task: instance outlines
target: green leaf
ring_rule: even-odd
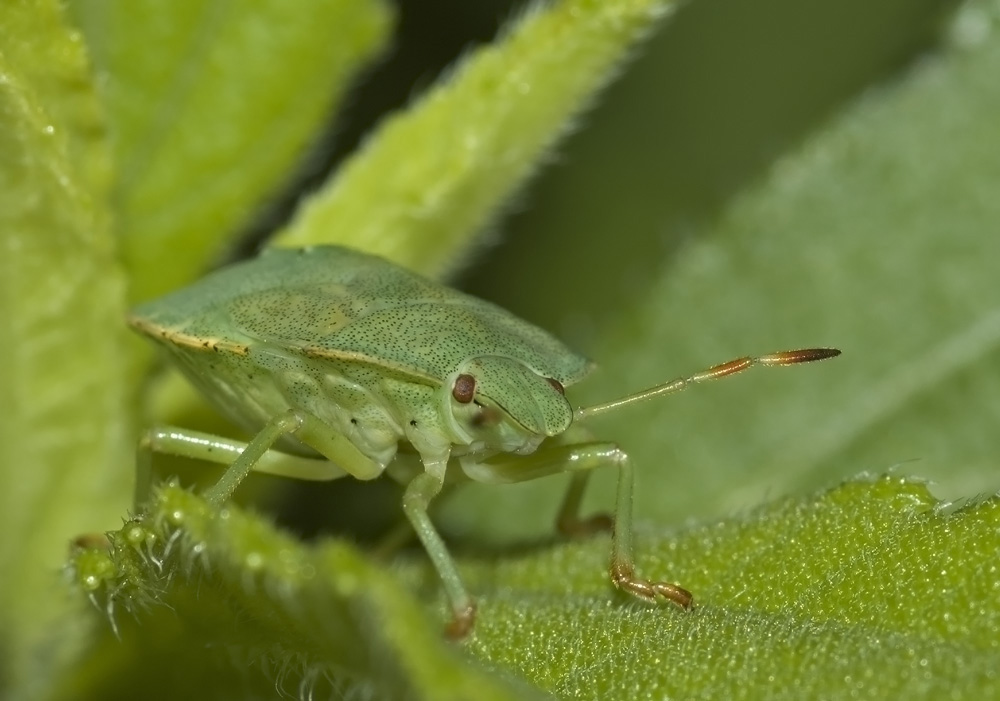
[[[444,277],[469,250],[473,235],[481,231],[535,171],[558,138],[570,128],[573,119],[618,70],[640,40],[647,35],[673,3],[663,0],[567,0],[527,10],[495,43],[479,49],[453,69],[447,77],[407,111],[387,119],[357,155],[344,164],[326,188],[305,203],[290,226],[275,239],[280,245],[297,246],[321,242],[342,242],[385,257],[431,277]]]
[[[381,1],[324,0],[303,6],[278,0],[258,0],[249,3],[191,0],[171,3],[167,12],[160,2],[107,3],[99,0],[71,5],[103,75],[102,86],[112,125],[119,172],[115,190],[120,232],[128,265],[133,273],[131,297],[143,299],[169,291],[191,280],[224,251],[237,228],[247,225],[264,198],[273,195],[341,101],[352,78],[384,44],[391,24],[388,9]]]
[[[119,471],[129,461],[131,428],[127,415],[122,324],[124,280],[115,262],[106,201],[109,163],[102,119],[80,37],[66,26],[59,2],[4,3],[0,10],[0,274],[0,318],[3,322],[0,350],[0,526],[0,640],[0,695],[23,698],[44,685],[85,627],[57,627],[55,623],[79,606],[65,596],[56,575],[71,535],[113,525],[116,514],[127,506],[128,483]]]
[[[571,544],[539,544],[523,552],[486,555],[480,550],[465,558],[463,575],[480,597],[478,625],[466,648],[496,672],[514,673],[563,698],[610,698],[629,688],[636,697],[767,698],[907,698],[940,696],[993,698],[1000,690],[997,665],[996,553],[1000,547],[1000,497],[954,509],[933,499],[923,483],[895,477],[853,481],[814,497],[781,499],[746,516],[688,529],[682,533],[641,531],[639,567],[647,576],[675,578],[700,593],[694,612],[638,604],[612,592],[606,571],[610,543],[605,536]],[[409,592],[421,592],[438,617],[435,576],[421,555],[399,559],[394,575],[370,564],[352,548],[333,542],[307,547],[230,507],[219,513],[186,491],[169,486],[158,493],[149,516],[112,534],[112,551],[84,550],[76,555],[75,576],[120,622],[128,606],[140,619],[121,633],[127,645],[108,641],[104,653],[128,657],[130,648],[156,640],[160,654],[181,655],[188,693],[204,693],[207,676],[218,682],[219,671],[182,655],[188,638],[171,632],[173,619],[187,620],[203,645],[223,646],[240,661],[237,669],[271,666],[283,687],[329,685],[347,695],[362,689],[375,698],[525,698],[527,694],[467,663],[440,638],[441,624],[420,613]],[[113,679],[91,675],[90,696],[101,697],[123,686],[112,666]],[[133,694],[148,694],[149,676],[138,679]],[[246,672],[230,671],[228,683],[246,682]]]
[[[923,483],[894,477],[853,481],[814,497],[780,499],[745,516],[691,528],[679,534],[647,530],[641,534],[639,568],[648,576],[674,578],[699,593],[693,612],[631,604],[610,594],[605,572],[608,541],[540,548],[529,555],[472,564],[465,573],[482,591],[479,626],[470,649],[496,667],[513,670],[562,698],[599,699],[618,697],[625,688],[633,698],[832,699],[873,698],[995,698],[1000,691],[998,660],[997,553],[1000,548],[1000,497],[972,504],[952,513],[931,497]]]
[[[479,668],[442,639],[442,627],[433,623],[388,571],[374,567],[359,552],[346,544],[331,542],[309,547],[234,508],[216,509],[181,488],[169,486],[157,491],[145,516],[110,534],[111,550],[80,549],[73,558],[74,579],[102,603],[115,625],[123,623],[122,640],[107,640],[94,657],[118,658],[116,665],[102,665],[107,674],[84,673],[64,686],[65,698],[123,696],[175,699],[180,693],[206,697],[210,688],[223,692],[270,675],[281,689],[322,696],[335,692],[345,697],[396,698],[511,700],[542,697],[524,684],[506,681]],[[137,644],[149,654],[151,648],[184,667],[183,679],[172,677],[169,689],[161,697],[147,673],[124,681],[134,685],[129,692],[117,671]],[[176,622],[185,620],[192,629],[179,636]],[[198,655],[189,655],[193,637],[198,640]],[[142,627],[131,624],[129,613],[137,616]],[[219,655],[205,654],[206,647],[221,650]]]

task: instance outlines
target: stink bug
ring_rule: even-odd
[[[580,519],[579,508],[591,468],[615,465],[619,475],[610,569],[613,585],[642,600],[667,600],[685,609],[693,606],[692,594],[676,584],[645,579],[634,571],[631,540],[632,466],[626,453],[613,443],[593,441],[577,424],[593,415],[761,365],[780,366],[831,358],[840,351],[820,348],[740,358],[604,404],[574,410],[563,391],[586,376],[593,365],[546,332],[492,304],[435,283],[376,257],[333,245],[296,250],[276,249],[213,273],[194,285],[135,308],[128,320],[132,327],[168,348],[184,373],[223,413],[254,435],[249,444],[177,428],[150,429],[140,442],[137,502],[147,491],[152,451],[229,464],[228,469],[205,497],[222,505],[252,470],[304,479],[323,480],[349,476],[368,481],[386,472],[404,485],[403,509],[438,572],[452,610],[449,634],[461,638],[472,629],[476,608],[445,545],[428,516],[428,505],[446,484],[470,480],[491,483],[519,482],[566,471],[574,473],[556,521],[563,533],[583,533],[612,525],[608,518]]]

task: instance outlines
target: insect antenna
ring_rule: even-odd
[[[691,385],[736,374],[755,366],[784,366],[822,360],[839,356],[841,351],[831,348],[814,348],[777,352],[754,357],[748,356],[735,359],[719,364],[687,377],[683,377],[619,398],[603,403],[587,407],[581,407],[574,410],[574,420],[578,421],[595,415],[614,410],[626,405],[681,391]]]

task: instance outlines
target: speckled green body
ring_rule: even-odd
[[[562,433],[572,421],[572,408],[550,378],[567,387],[588,373],[590,363],[547,333],[496,306],[435,283],[376,257],[334,245],[292,250],[278,248],[215,273],[189,287],[136,308],[129,319],[133,327],[169,348],[188,377],[227,415],[249,431],[256,431],[272,417],[290,409],[306,412],[343,437],[383,468],[393,459],[400,441],[410,442],[425,461],[448,460],[449,456],[532,452],[545,437]],[[460,403],[451,395],[455,378],[464,373],[476,377],[476,402]],[[285,448],[294,447],[295,439],[285,438]]]

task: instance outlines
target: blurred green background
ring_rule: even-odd
[[[823,365],[752,373],[595,420],[593,431],[624,446],[638,463],[637,519],[679,524],[736,513],[772,497],[820,489],[863,471],[895,471],[929,478],[943,499],[970,497],[996,491],[997,346],[996,207],[991,201],[999,167],[986,144],[997,140],[988,118],[998,92],[985,76],[947,80],[941,71],[987,60],[992,5],[973,2],[953,21],[954,2],[809,3],[708,0],[682,6],[588,112],[538,175],[484,234],[484,244],[453,282],[555,332],[599,363],[597,373],[569,393],[579,403],[599,401],[737,356],[811,345],[839,346],[845,356]],[[521,3],[402,2],[397,46],[360,84],[333,130],[332,143],[298,181],[308,187],[324,168],[355,147],[383,112],[409,102],[445,68],[517,13]],[[547,535],[564,480],[557,477],[530,484],[498,488],[473,485],[443,506],[442,524],[453,537],[504,542]],[[342,526],[356,522],[358,499],[385,498],[387,519],[398,496],[391,486],[344,484],[328,488],[349,495],[333,508],[329,491],[291,486],[298,519],[305,499]],[[595,509],[611,507],[614,474],[597,476],[586,502]],[[250,239],[287,214],[298,184]]]

